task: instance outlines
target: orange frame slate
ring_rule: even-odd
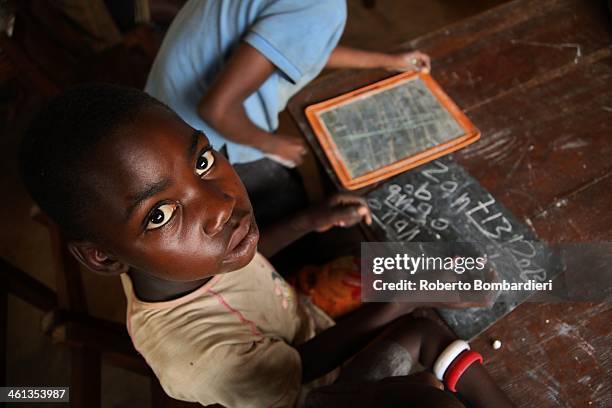
[[[480,132],[440,87],[438,83],[428,74],[411,71],[399,74],[339,96],[307,107],[305,113],[314,133],[340,182],[345,189],[356,190],[383,180],[457,150],[478,140],[480,136]],[[346,104],[358,98],[360,99],[399,85],[419,77],[428,89],[464,130],[463,134],[453,139],[360,176],[352,178],[340,155],[338,148],[320,117],[322,113],[334,107]]]

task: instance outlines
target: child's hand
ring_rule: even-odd
[[[427,73],[429,73],[431,69],[431,62],[429,56],[419,51],[414,51],[393,55],[392,63],[385,68],[396,71],[408,71],[412,70]]]
[[[322,204],[312,209],[311,219],[316,231],[323,232],[328,230],[335,226],[342,227],[349,227],[354,225],[363,220],[369,225],[372,223],[372,219],[370,210],[364,198],[349,194],[344,193],[335,195]]]
[[[287,167],[292,168],[300,165],[303,161],[303,157],[307,151],[305,146],[303,140],[290,136],[282,135],[275,138],[274,143],[271,143],[264,151],[269,158]]]

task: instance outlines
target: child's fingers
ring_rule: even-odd
[[[331,202],[334,205],[340,204],[345,205],[358,205],[367,206],[366,200],[362,197],[355,195],[347,193],[338,193],[332,197]]]
[[[334,225],[342,227],[348,227],[354,225],[360,221],[363,217],[360,213],[359,207],[355,206],[345,206],[347,207],[342,207],[336,210],[334,216]]]
[[[367,225],[371,225],[372,223],[372,217],[371,212],[368,206],[366,205],[364,206],[360,206],[358,210],[359,213],[365,221]]]
[[[430,58],[427,54],[417,51],[409,54],[409,61],[411,65],[415,67],[416,70],[427,73],[430,72],[431,66],[431,62]]]
[[[371,216],[368,208],[363,206],[349,205],[351,206],[344,206],[339,208],[335,211],[334,218],[335,219],[334,224],[341,227],[346,227],[354,225],[363,220],[370,226],[371,220]]]
[[[422,62],[424,68],[428,70],[428,72],[431,68],[431,61],[430,57],[426,54],[419,52],[419,57]]]
[[[264,154],[264,156],[288,168],[294,168],[301,163],[295,163],[297,162],[282,157],[274,154]]]
[[[336,195],[332,199],[332,205],[336,205],[351,206],[357,207],[357,213],[359,217],[359,220],[364,219],[367,225],[372,225],[372,219],[371,212],[367,204],[366,200],[362,197],[350,194],[345,194],[341,193]]]

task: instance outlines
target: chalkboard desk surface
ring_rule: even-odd
[[[455,159],[499,201],[544,240],[551,242],[612,241],[612,25],[604,2],[576,0],[518,0],[404,44],[403,49],[419,49],[432,57],[432,75],[481,131],[481,140],[453,155]],[[580,303],[525,303],[481,334],[473,343],[485,356],[489,371],[516,403],[522,406],[612,406],[612,332],[612,288],[608,288],[608,302],[596,304]],[[304,114],[307,106],[339,95],[389,76],[388,71],[334,71],[307,87],[290,102],[289,110],[327,172],[333,171],[316,143]],[[503,344],[501,350],[493,350],[489,342],[499,338]]]

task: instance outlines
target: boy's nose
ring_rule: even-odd
[[[211,183],[206,190],[204,197],[205,204],[203,228],[206,235],[210,236],[214,236],[223,230],[224,226],[231,218],[236,201],[235,198],[218,189],[217,186]]]

